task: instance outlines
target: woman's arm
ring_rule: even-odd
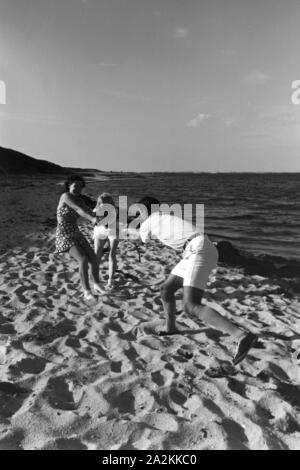
[[[93,210],[96,206],[96,201],[94,200],[90,197],[84,194],[80,194],[80,198],[83,202],[84,203],[84,207],[86,207],[90,210]]]
[[[73,196],[69,193],[63,193],[61,201],[65,203],[70,207],[76,211],[79,216],[84,218],[88,220],[92,223],[96,223],[96,218],[92,215],[90,213],[87,207],[85,211],[76,201]]]

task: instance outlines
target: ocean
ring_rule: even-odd
[[[129,175],[125,173],[120,176],[112,176],[109,180],[88,184],[86,190],[90,187],[99,192],[110,191],[114,196],[127,195],[130,203],[136,201],[146,195],[154,196],[162,202],[170,204],[176,203],[185,204],[204,204],[205,222],[205,231],[214,241],[227,240],[244,252],[300,261],[300,173],[190,173],[153,173]]]

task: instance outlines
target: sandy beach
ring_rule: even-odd
[[[163,449],[245,449],[257,450],[280,449],[300,449],[300,301],[279,281],[256,275],[246,275],[243,269],[221,265],[211,277],[204,301],[218,309],[238,324],[258,334],[261,340],[238,367],[230,365],[236,348],[230,337],[188,317],[181,309],[181,293],[178,294],[178,326],[183,334],[160,338],[156,332],[165,324],[159,286],[179,258],[175,253],[159,244],[141,247],[141,263],[131,241],[120,242],[116,291],[99,298],[96,305],[89,305],[83,300],[76,263],[67,256],[54,254],[55,214],[62,178],[51,176],[47,180],[37,177],[3,178],[2,187],[0,269],[0,449]],[[103,279],[107,279],[107,261],[106,256],[101,270]],[[91,241],[91,226],[85,224],[82,229]]]

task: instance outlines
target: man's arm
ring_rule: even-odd
[[[128,239],[138,245],[141,245],[145,243],[150,240],[151,236],[151,233],[150,228],[148,223],[148,219],[140,225],[137,220],[136,218],[129,218],[126,220],[130,221],[127,226],[127,227],[121,230],[126,237],[130,238]]]

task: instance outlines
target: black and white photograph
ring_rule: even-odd
[[[0,450],[98,450],[98,464],[134,467],[139,464],[199,465],[201,450],[300,450],[300,0],[0,0]]]

